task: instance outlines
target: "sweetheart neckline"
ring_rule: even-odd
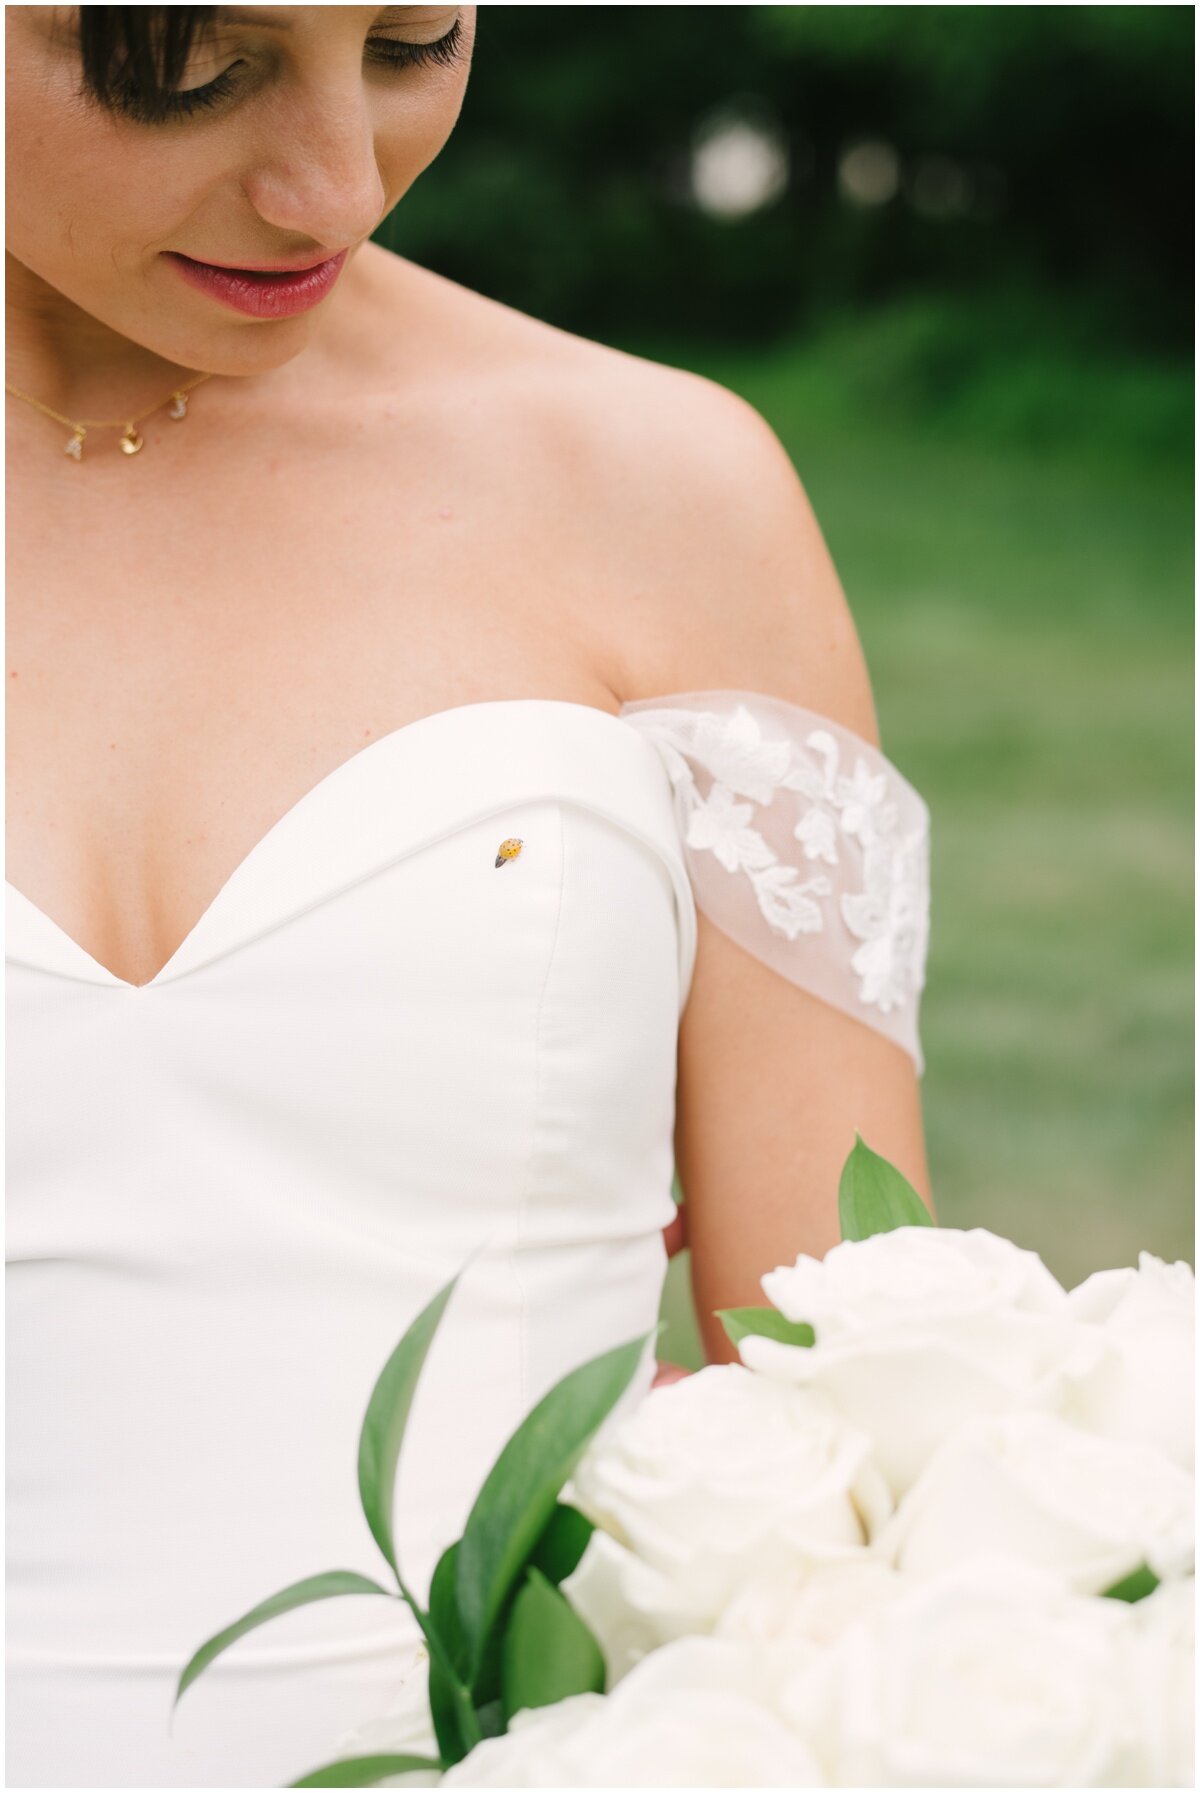
[[[483,699],[444,707],[402,724],[356,750],[313,784],[284,811],[230,871],[188,931],[151,978],[139,984],[122,977],[98,959],[46,911],[5,876],[5,888],[68,953],[91,968],[91,981],[126,991],[148,991],[170,981],[194,954],[194,946],[219,926],[231,884],[242,888],[262,862],[276,838],[295,825],[295,818],[322,801],[328,789],[347,779],[361,764],[380,764],[379,755],[422,731],[484,711],[510,714],[540,709],[600,718],[602,727],[617,723],[627,738],[640,741],[661,765],[660,753],[649,735],[630,725],[629,716],[663,707],[675,711],[682,703],[694,710],[714,701],[761,704],[840,732],[871,758],[881,761],[924,807],[924,801],[886,754],[881,744],[821,712],[790,700],[742,687],[708,687],[625,700],[616,711],[570,699],[536,697]]]
[[[438,709],[385,732],[340,762],[299,796],[256,841],[223,880],[214,895],[159,969],[146,981],[139,983],[122,977],[97,958],[58,921],[5,876],[5,889],[29,906],[60,939],[102,973],[112,986],[129,991],[147,991],[163,982],[219,904],[227,888],[251,862],[257,860],[283,824],[316,799],[318,793],[376,751],[436,721],[488,709],[546,707],[584,712],[622,724],[624,710],[648,706],[664,699],[629,700],[616,712],[574,700],[548,698],[480,699]]]

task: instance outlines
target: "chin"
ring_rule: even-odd
[[[319,320],[312,316],[266,322],[233,316],[229,323],[200,330],[182,328],[179,319],[167,320],[142,317],[112,326],[147,350],[181,367],[223,376],[251,375],[268,372],[290,361],[305,350],[316,332]]]

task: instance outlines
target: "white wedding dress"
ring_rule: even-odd
[[[474,1251],[427,1359],[402,1457],[396,1530],[402,1567],[420,1596],[497,1453],[529,1408],[573,1366],[655,1327],[666,1263],[662,1229],[671,1218],[677,1031],[690,988],[699,908],[766,964],[899,1042],[923,1069],[916,1026],[928,931],[928,808],[882,753],[832,720],[758,693],[708,690],[631,703],[615,714],[566,700],[493,700],[437,712],[372,742],[313,788],[258,842],[157,977],[137,987],[104,968],[11,885],[7,894],[7,1785],[12,1786],[280,1786],[335,1757],[343,1734],[391,1705],[416,1631],[404,1606],[369,1597],[332,1600],[276,1620],[232,1646],[169,1713],[179,1670],[200,1642],[284,1584],[335,1566],[388,1579],[357,1503],[357,1432],[375,1376],[413,1317]],[[639,1399],[653,1377],[653,1343],[629,1397]],[[497,866],[499,844],[512,836],[521,851]]]

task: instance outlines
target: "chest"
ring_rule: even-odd
[[[280,817],[337,766],[379,737],[437,710],[496,697],[548,696],[615,709],[600,636],[573,607],[568,548],[541,534],[462,458],[401,453],[383,457],[351,430],[296,451],[269,442],[257,458],[205,456],[202,479],[169,439],[161,456],[64,467],[54,483],[11,470],[7,562],[7,860],[9,880],[107,968],[131,982],[145,982],[165,963],[235,868]]]

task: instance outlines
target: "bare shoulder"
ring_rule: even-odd
[[[846,596],[802,481],[775,431],[755,408],[732,390],[690,370],[656,362],[564,331],[422,269],[413,273],[453,348],[453,376],[469,399],[478,440],[505,446],[493,461],[493,480],[519,482],[513,503],[535,497],[543,535],[571,569],[572,580],[606,616],[621,699],[719,687],[763,691],[815,709],[878,741],[869,677]]]
[[[610,358],[593,413],[591,484],[609,518],[616,518],[629,593],[639,595],[630,608],[626,698],[690,690],[735,688],[775,695],[837,718],[867,739],[879,741],[874,703],[857,630],[835,564],[800,476],[773,427],[739,394],[702,375],[628,356]]]

